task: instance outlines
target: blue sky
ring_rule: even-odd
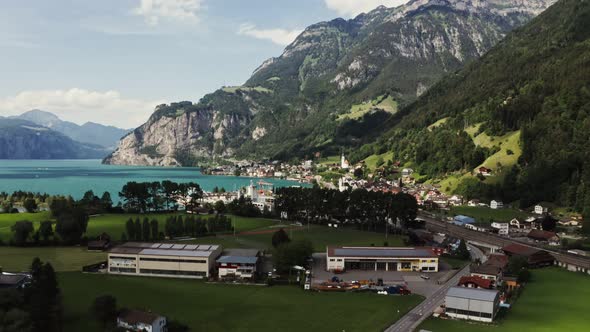
[[[0,115],[15,115],[36,107],[53,112],[64,119],[80,123],[91,121],[127,127],[137,126],[146,120],[157,103],[185,100],[196,101],[205,94],[223,85],[238,85],[243,83],[260,63],[270,57],[280,55],[285,45],[292,41],[299,32],[310,24],[339,17],[349,18],[380,5],[395,6],[406,0],[127,0],[1,0],[0,5],[0,107]]]

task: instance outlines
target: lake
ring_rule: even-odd
[[[0,192],[11,192],[19,190],[52,194],[70,195],[77,199],[81,198],[86,191],[92,190],[99,196],[106,191],[110,192],[114,200],[118,200],[118,194],[124,184],[130,181],[141,182],[151,182],[167,180],[180,183],[185,182],[197,182],[205,191],[211,191],[215,187],[224,188],[229,191],[236,190],[253,182],[257,182],[261,179],[229,176],[214,176],[202,174],[198,168],[149,167],[102,165],[100,160],[0,160]],[[292,186],[307,186],[291,181],[265,178],[264,181],[272,183],[277,187]]]

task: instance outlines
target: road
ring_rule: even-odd
[[[469,265],[467,265],[448,281],[439,289],[417,306],[405,315],[394,324],[385,330],[385,332],[409,332],[413,331],[427,318],[433,313],[436,308],[443,304],[448,289],[457,285],[461,277],[469,274]]]
[[[449,288],[457,285],[461,277],[464,276],[469,275],[471,266],[467,265],[430,296],[426,298],[423,302],[405,315],[393,325],[384,331],[387,332],[410,332],[417,328],[421,323],[433,313],[435,309],[444,303],[445,296]],[[481,262],[485,262],[487,260],[487,256],[478,248],[472,245],[468,245],[472,261],[480,260]]]

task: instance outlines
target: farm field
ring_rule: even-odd
[[[15,223],[19,221],[26,220],[33,222],[34,227],[37,228],[41,222],[47,220],[51,220],[51,215],[49,211],[42,211],[44,212],[30,213],[0,213],[0,239],[4,241],[8,241],[11,237],[11,228]]]
[[[85,247],[26,247],[28,248],[2,246],[0,249],[0,265],[4,271],[16,272],[23,271],[28,271],[32,261],[35,257],[39,257],[43,262],[50,262],[56,271],[81,271],[83,266],[99,262],[106,259],[106,253],[98,252],[88,252]]]
[[[452,320],[446,320],[430,318],[418,328],[436,332],[447,332],[462,331],[485,332],[499,331],[506,332],[548,332],[557,331],[580,332],[588,330],[588,319],[586,315],[590,310],[590,301],[587,300],[590,295],[590,279],[587,275],[579,274],[555,268],[544,269],[532,271],[532,280],[526,287],[521,296],[510,311],[494,325],[485,325]]]
[[[89,315],[89,306],[95,297],[106,294],[111,294],[117,297],[118,305],[122,307],[151,310],[188,325],[195,331],[380,331],[396,320],[422,300],[420,296],[380,296],[373,294],[331,293],[311,293],[292,286],[276,286],[272,287],[207,284],[202,281],[98,275],[75,273],[59,273],[58,278],[62,289],[65,311],[66,331],[100,331]]]
[[[519,218],[523,219],[528,217],[530,215],[528,213],[515,209],[508,208],[500,209],[495,210],[487,207],[477,207],[460,206],[456,207],[451,207],[451,215],[464,215],[469,216],[475,218],[478,223],[488,223],[490,220],[507,222],[514,218]]]

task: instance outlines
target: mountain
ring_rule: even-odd
[[[420,175],[439,183],[444,190],[451,191],[470,197],[486,197],[511,202],[518,201],[523,208],[541,202],[554,202],[561,206],[572,207],[588,216],[590,212],[590,90],[590,0],[561,0],[529,23],[510,34],[478,61],[473,62],[460,71],[446,77],[415,102],[386,123],[391,129],[374,143],[357,150],[351,158],[361,160],[376,152],[411,166]],[[479,167],[492,169],[492,176],[477,175]]]
[[[113,126],[107,126],[95,123],[88,122],[80,126],[74,123],[62,120],[52,113],[39,110],[33,110],[12,118],[20,119],[32,122],[38,125],[46,127],[64,134],[74,140],[83,143],[96,144],[109,149],[114,150],[119,140],[132,130],[117,128]]]
[[[414,0],[403,6],[392,8],[381,7],[350,20],[338,19],[309,26],[279,57],[266,60],[243,86],[223,88],[203,97],[198,103],[182,102],[159,106],[147,122],[122,140],[119,147],[105,162],[116,164],[157,165],[192,165],[204,159],[219,158],[256,158],[291,159],[321,152],[325,155],[337,153],[343,146],[358,146],[376,137],[386,129],[383,124],[400,109],[414,101],[443,76],[480,57],[514,28],[521,26],[549,6],[555,0]]]
[[[29,121],[18,119],[4,118],[0,118],[0,159],[96,159],[103,158],[108,152],[102,147],[84,144],[77,142],[66,136],[49,128],[41,126]]]

